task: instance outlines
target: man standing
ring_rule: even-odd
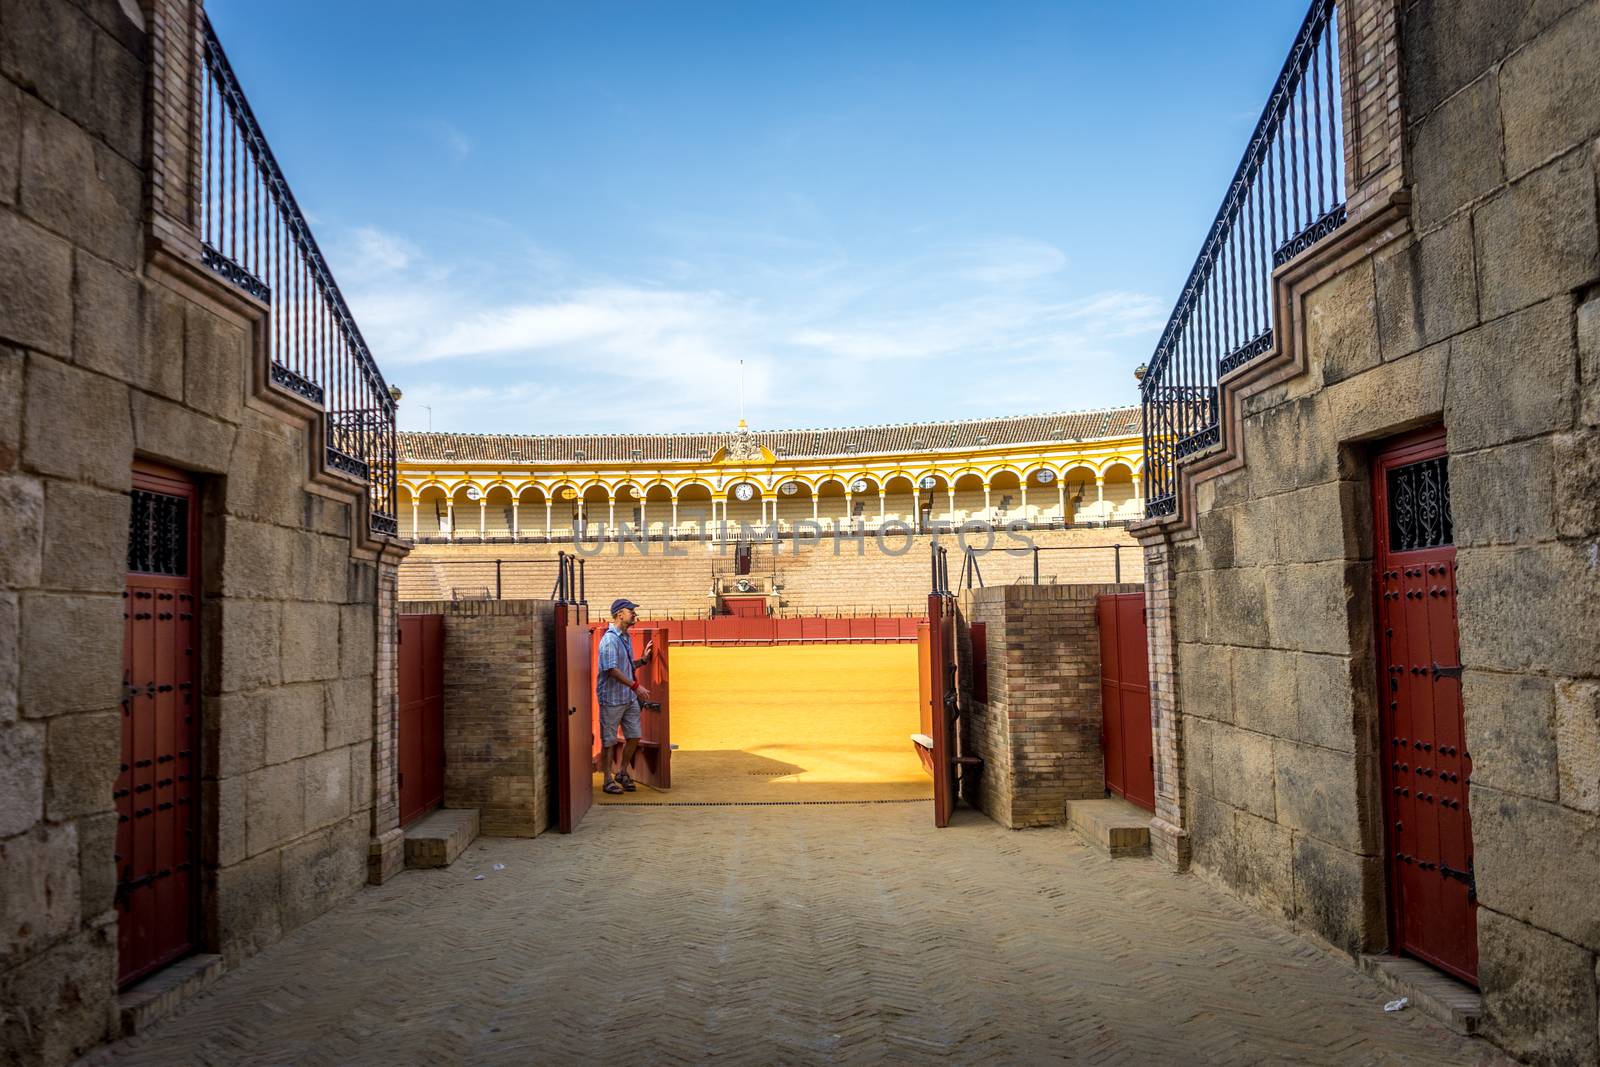
[[[650,691],[635,679],[635,669],[649,662],[653,656],[653,645],[648,641],[641,658],[634,660],[628,631],[638,620],[636,605],[625,598],[617,598],[611,605],[611,624],[602,636],[599,648],[596,694],[600,710],[601,755],[600,768],[604,777],[603,791],[611,795],[634,791],[636,786],[628,769],[636,751],[641,734],[640,699],[649,700]],[[612,758],[620,725],[624,740],[620,761],[614,770]]]

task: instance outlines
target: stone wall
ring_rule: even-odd
[[[193,5],[164,1],[136,23],[137,5],[21,1],[0,6],[0,513],[0,883],[0,1061],[62,1063],[117,1032],[118,1024],[114,783],[121,753],[124,576],[128,557],[131,469],[137,457],[193,473],[201,499],[199,685],[200,860],[199,949],[237,962],[360,888],[373,829],[374,721],[389,702],[376,684],[379,572],[398,557],[363,537],[366,519],[360,487],[313,484],[315,415],[264,404],[255,385],[259,311],[195,265],[155,258],[154,223],[147,210],[152,154],[147,117],[148,74],[160,35],[185,37]]]
[[[826,537],[815,541],[783,541],[775,551],[769,542],[753,546],[752,574],[777,575],[783,613],[922,614],[930,584],[930,535],[887,535],[880,541],[870,533],[863,539]],[[632,543],[619,555],[617,543],[587,547],[584,565],[588,601],[602,605],[621,595],[637,601],[648,614],[690,614],[708,611],[713,573],[731,573],[734,549],[701,542],[673,542],[670,557],[657,540],[643,556]],[[571,544],[418,545],[401,569],[403,599],[450,599],[453,589],[475,596],[498,588],[504,598],[549,598],[554,581],[556,553],[573,550]],[[1137,579],[1142,564],[1137,544],[1122,527],[1023,531],[1018,534],[1043,547],[1070,550],[1040,553],[1040,583],[1109,582],[1116,576],[1115,546],[1119,546],[1123,578]],[[991,544],[983,535],[969,534],[966,541],[977,553],[983,581],[992,586],[1032,580],[1032,553],[1002,529]],[[946,536],[939,542],[949,547],[952,584],[961,571],[960,541]],[[501,564],[497,581],[494,559],[529,561]]]
[[[1013,585],[974,590],[961,596],[960,611],[965,624],[984,623],[987,661],[987,693],[964,694],[963,750],[985,760],[975,800],[978,808],[1007,828],[1054,825],[1064,821],[1067,801],[1105,796],[1099,632],[1096,615],[1098,595],[1141,590],[1137,584],[1041,586]],[[966,649],[963,662],[970,663],[973,649]]]
[[[1413,428],[1442,422],[1448,436],[1478,901],[1478,934],[1486,1032],[1512,1052],[1540,1062],[1593,1062],[1598,1056],[1596,966],[1600,929],[1589,888],[1600,881],[1600,444],[1600,234],[1595,176],[1600,153],[1600,3],[1406,3],[1393,40],[1394,4],[1363,0],[1341,5],[1367,36],[1356,47],[1365,73],[1345,110],[1381,116],[1405,147],[1360,138],[1363,164],[1351,167],[1353,216],[1345,231],[1279,272],[1278,300],[1290,329],[1284,349],[1227,386],[1224,451],[1195,461],[1183,517],[1139,528],[1153,568],[1170,567],[1175,672],[1152,663],[1157,718],[1165,691],[1161,763],[1181,773],[1164,800],[1192,845],[1193,868],[1285,922],[1350,954],[1388,949],[1373,620],[1371,455],[1376,443]],[[1399,198],[1372,193],[1390,188],[1400,160],[1407,166]]]
[[[443,697],[445,787],[443,805],[448,808],[478,808],[483,834],[530,837],[545,831],[551,824],[554,760],[550,735],[554,640],[554,602],[520,600],[508,601],[406,602],[401,605],[402,614],[444,614]]]

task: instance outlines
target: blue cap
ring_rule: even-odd
[[[610,615],[614,616],[620,611],[626,608],[637,609],[638,606],[633,602],[625,598],[618,598],[612,602],[610,610]]]

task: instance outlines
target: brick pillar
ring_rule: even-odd
[[[1338,7],[1339,57],[1345,131],[1347,211],[1351,221],[1388,204],[1404,190],[1404,113],[1402,108],[1398,0],[1342,0]]]
[[[398,726],[398,604],[397,589],[399,560],[386,558],[379,563],[376,620],[373,743],[373,822],[369,847],[368,882],[379,885],[404,868],[403,838],[399,823],[397,740]]]
[[[148,5],[151,74],[150,99],[148,214],[151,235],[158,244],[183,259],[200,260],[198,221],[201,158],[198,150],[200,72],[203,66],[199,28],[204,9],[198,0],[153,0]]]
[[[1190,857],[1190,842],[1183,792],[1183,749],[1181,699],[1175,659],[1173,576],[1169,542],[1159,535],[1141,537],[1145,555],[1145,588],[1151,711],[1155,761],[1155,814],[1150,823],[1153,854],[1179,870],[1186,870]]]

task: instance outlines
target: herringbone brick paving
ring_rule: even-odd
[[[343,905],[246,963],[170,1020],[93,1058],[119,1064],[569,1063],[794,1063],[891,1061],[1149,1063],[1475,1063],[1497,1061],[1488,1045],[1457,1036],[1413,1011],[1385,1015],[1383,991],[1355,971],[1190,877],[1174,875],[1150,860],[1108,860],[1060,829],[1011,833],[968,811],[949,830],[935,831],[925,803],[854,806],[595,809],[574,836],[480,840],[452,869],[410,872]]]

